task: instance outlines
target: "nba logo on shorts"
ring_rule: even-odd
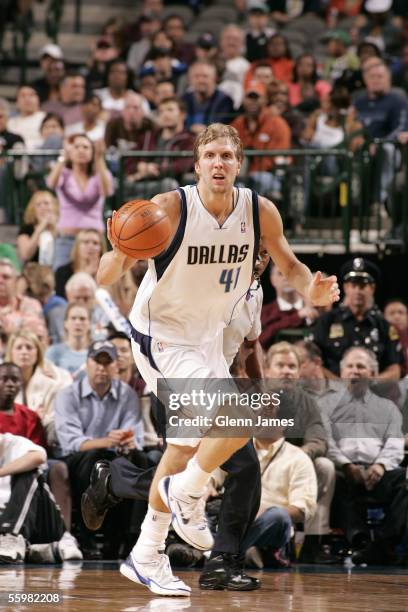
[[[246,231],[246,224],[244,220],[242,223],[241,221],[241,233],[245,233]]]
[[[157,349],[159,352],[163,352],[164,348],[161,342],[157,342]]]

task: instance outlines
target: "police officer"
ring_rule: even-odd
[[[340,272],[340,277],[343,282],[344,300],[341,306],[322,315],[318,318],[312,331],[312,337],[323,353],[325,369],[339,376],[339,365],[345,350],[353,346],[363,346],[375,352],[381,369],[379,378],[386,379],[395,379],[400,377],[401,352],[398,332],[395,327],[388,323],[374,301],[374,295],[377,282],[379,278],[379,270],[376,265],[369,261],[359,257],[345,263]]]

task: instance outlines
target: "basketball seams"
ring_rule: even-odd
[[[124,229],[128,222],[132,219],[145,208],[152,205],[150,201],[146,201],[146,202],[135,210],[135,211],[131,212],[123,222],[119,232],[118,235],[116,232],[117,239],[119,240],[121,239],[121,235]]]
[[[128,238],[124,239],[120,239],[121,243],[124,243],[130,240],[131,240],[140,234],[141,234],[153,227],[159,223],[163,222],[161,221],[166,221],[166,217],[161,217],[155,221],[148,226],[145,227],[140,230]]]
[[[165,239],[158,243],[147,248],[133,248],[125,246],[123,248],[127,251],[132,251],[132,254],[128,253],[132,256],[133,256],[135,252],[139,252],[150,251],[159,247],[165,244],[168,240],[168,238],[165,238]]]

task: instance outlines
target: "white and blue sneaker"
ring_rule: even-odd
[[[170,596],[182,596],[189,597],[192,589],[172,573],[168,556],[163,553],[158,553],[157,557],[153,562],[141,563],[137,562],[131,552],[125,561],[120,564],[120,573],[130,580],[138,584],[144,585],[157,595]]]
[[[168,508],[172,515],[172,525],[177,534],[187,543],[199,550],[205,551],[211,549],[214,543],[214,539],[208,526],[205,514],[205,503],[203,497],[197,498],[187,495],[174,494],[174,476],[166,476],[159,481],[158,490],[163,502]]]

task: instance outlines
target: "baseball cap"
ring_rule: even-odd
[[[351,282],[355,281],[362,282],[366,284],[375,284],[378,282],[380,275],[380,270],[374,263],[366,259],[359,257],[350,260],[343,265],[340,271],[340,275],[342,278],[343,282]]]
[[[323,36],[322,40],[326,41],[333,40],[337,40],[343,42],[346,46],[350,45],[351,41],[349,34],[343,30],[333,30],[328,32]]]
[[[392,0],[367,0],[365,6],[366,11],[372,13],[381,13],[386,12],[390,10],[392,6]]]
[[[41,48],[39,56],[41,58],[45,56],[48,56],[54,59],[59,60],[63,60],[64,57],[62,49],[57,45],[52,43],[50,43]]]
[[[88,358],[94,359],[102,354],[107,354],[113,362],[117,359],[117,351],[115,345],[111,342],[107,340],[97,340],[90,345],[88,349]]]
[[[260,96],[265,96],[266,94],[266,88],[264,84],[262,82],[254,80],[252,80],[246,85],[245,90],[245,94],[251,93],[255,93],[259,95]]]
[[[264,13],[269,14],[270,10],[268,6],[261,0],[248,0],[247,5],[247,12],[260,12]]]
[[[215,38],[212,33],[206,32],[208,33],[203,33],[198,39],[196,43],[196,45],[204,49],[209,49],[217,46],[217,42]]]

